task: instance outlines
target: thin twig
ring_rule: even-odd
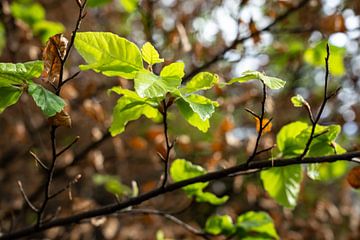
[[[71,186],[78,182],[81,178],[82,176],[83,175],[79,174],[71,181],[63,188],[54,193],[50,196],[49,197],[50,199],[54,198],[63,192],[71,188]]]
[[[46,163],[43,163],[40,159],[34,152],[30,151],[29,152],[33,158],[34,158],[38,165],[39,164],[44,170],[48,171],[50,169],[44,164]]]
[[[155,215],[160,216],[165,218],[171,221],[184,228],[191,233],[197,236],[201,237],[205,239],[209,239],[209,237],[206,233],[201,230],[197,229],[183,221],[176,217],[168,213],[153,209],[132,209],[128,210],[125,210],[121,211],[116,215],[125,214],[136,214]]]
[[[77,72],[71,76],[61,82],[61,86],[72,80],[78,76],[81,72],[82,71],[79,71]]]
[[[38,212],[39,211],[31,202],[28,198],[23,188],[21,181],[17,181],[20,191],[24,199],[27,204],[34,212]]]
[[[318,123],[325,108],[325,106],[328,100],[329,100],[329,96],[327,94],[328,90],[329,74],[329,65],[330,51],[328,43],[326,46],[326,50],[327,54],[325,58],[325,68],[326,66],[325,73],[325,82],[324,87],[323,100],[317,114],[315,119],[312,122],[312,127],[310,135],[308,140],[305,146],[304,150],[300,156],[300,159],[304,158],[304,157],[308,152],[311,144],[314,138],[315,134],[316,127]]]
[[[80,138],[78,135],[70,144],[56,154],[57,158],[58,157],[61,155],[73,146]]]

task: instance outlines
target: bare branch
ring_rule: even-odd
[[[80,138],[78,135],[71,143],[55,155],[58,157],[61,155],[73,146]]]
[[[34,212],[38,212],[39,211],[31,202],[28,198],[23,188],[21,181],[17,181],[20,191],[24,199],[27,204]]]

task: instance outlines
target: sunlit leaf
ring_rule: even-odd
[[[0,63],[0,86],[4,86],[20,84],[24,83],[40,76],[43,68],[43,62],[41,61],[33,61],[31,62],[19,63],[13,64],[15,63]]]
[[[8,107],[16,103],[18,103],[17,102],[22,94],[22,89],[14,86],[7,86],[1,87],[0,85],[0,113],[1,113]]]
[[[180,90],[184,93],[190,93],[202,90],[206,90],[211,88],[217,83],[218,83],[219,78],[218,77],[216,74],[212,74],[208,72],[201,72],[196,75],[186,84],[184,88],[183,88]]]
[[[191,125],[199,129],[200,131],[205,132],[209,129],[210,125],[209,119],[203,120],[201,119],[199,115],[195,113],[186,101],[182,99],[178,99],[176,102],[178,108],[180,112],[187,122]]]
[[[279,89],[284,87],[286,83],[284,80],[274,77],[267,76],[264,74],[257,71],[245,71],[242,75],[242,76],[230,80],[228,84],[232,84],[236,82],[246,82],[252,80],[261,80],[265,85],[271,89]]]
[[[157,64],[155,63],[160,63],[164,62],[164,59],[162,57],[161,59],[158,52],[155,48],[150,42],[147,42],[142,46],[141,51],[143,60],[149,64],[150,65]]]
[[[283,156],[288,157],[293,157],[298,155],[302,153],[304,148],[305,148],[306,141],[305,139],[305,143],[303,139],[300,140],[298,136],[301,132],[309,127],[307,123],[297,121],[284,126],[281,129],[277,135],[276,140],[277,138],[277,146]]]
[[[137,9],[138,5],[138,1],[140,0],[120,0],[121,5],[122,5],[126,12],[131,13],[133,12]]]
[[[130,90],[124,89],[120,87],[115,87],[111,90],[117,93],[123,95],[117,102],[117,103],[113,110],[113,120],[111,126],[109,130],[112,136],[122,133],[125,129],[125,127],[129,121],[135,120],[139,118],[143,115],[151,119],[155,119],[159,117],[159,113],[157,109],[151,106],[146,100],[137,95],[137,93]]]
[[[344,74],[345,72],[344,59],[346,52],[345,48],[342,48],[329,44],[330,50],[329,67],[330,73],[336,76],[340,76]],[[307,49],[304,54],[304,58],[306,62],[316,67],[320,67],[325,68],[325,58],[327,54],[326,51],[326,41],[321,41],[318,43],[313,47]]]
[[[91,69],[97,72],[100,72],[107,76],[119,76],[128,79],[133,79],[139,70],[143,69],[143,64],[140,51],[137,46],[133,43],[112,33],[106,32],[79,32],[75,40],[75,47],[88,64],[79,66],[83,70],[87,70]]]
[[[269,194],[273,198],[280,204],[285,207],[290,208],[294,208],[296,205],[297,199],[300,189],[300,185],[302,178],[302,170],[301,165],[292,165],[291,166],[272,168],[261,172],[261,179],[263,183],[265,189]]]
[[[44,62],[44,69],[42,73],[41,78],[46,82],[51,82],[53,83],[59,80],[60,73],[61,69],[61,62],[66,53],[67,49],[68,40],[61,34],[56,34],[49,39],[43,51],[42,57]]]
[[[28,93],[31,95],[34,100],[36,104],[43,112],[46,116],[50,117],[64,109],[65,103],[63,99],[51,92],[46,89],[40,85],[30,82],[29,85],[28,89]]]
[[[94,183],[97,185],[101,185],[105,187],[105,188],[108,192],[118,196],[128,195],[131,193],[131,189],[127,186],[122,183],[118,177],[109,175],[99,174],[94,174],[92,178]]]
[[[183,62],[175,62],[168,65],[163,68],[160,74],[160,77],[164,78],[168,78],[172,79],[173,78],[178,79],[182,79],[184,76],[185,75],[184,70],[185,66]]]
[[[280,239],[276,231],[272,218],[265,212],[258,212],[250,211],[243,214],[238,217],[236,222],[236,226],[241,229],[239,236],[242,239],[250,240],[251,239]]]
[[[304,98],[300,95],[299,94],[295,96],[294,95],[291,99],[292,104],[293,102],[294,107],[301,107],[305,104],[308,104]]]
[[[45,19],[45,9],[38,3],[24,2],[12,1],[11,5],[10,6],[11,14],[17,19],[19,19],[23,21],[31,26],[36,23]]]
[[[65,31],[65,28],[63,24],[56,22],[44,20],[42,21],[40,21],[34,24],[33,29],[34,34],[37,36],[39,36],[42,42],[42,43],[46,43],[46,42],[50,37],[63,32]]]
[[[165,97],[166,93],[176,90],[181,83],[181,79],[179,78],[175,78],[165,77],[167,78],[160,77],[151,72],[147,70],[140,70],[136,75],[134,81],[135,89],[139,96],[144,97],[152,98],[159,97]]]
[[[205,225],[205,232],[210,233],[208,234],[216,235],[223,234],[228,236],[229,235],[233,234],[236,230],[236,229],[230,216],[226,215],[216,215],[208,218]]]

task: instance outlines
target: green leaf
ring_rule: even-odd
[[[295,208],[297,199],[300,189],[300,183],[302,179],[302,169],[300,165],[293,165],[291,166],[273,168],[261,172],[261,178],[265,189],[269,194],[273,198],[280,204],[285,207],[290,208]]]
[[[286,125],[283,127],[281,129],[277,135],[276,139],[277,141],[277,146],[280,152],[282,152],[282,156],[287,157],[293,157],[298,155],[302,153],[304,148],[305,148],[306,140],[302,139],[300,140],[298,136],[303,130],[308,129],[308,124],[298,121]]]
[[[259,212],[249,211],[244,214],[240,215],[237,219],[236,226],[242,230],[243,235],[241,239],[280,239],[276,231],[272,218],[265,212]]]
[[[122,5],[126,12],[131,13],[135,11],[138,7],[138,1],[140,0],[120,0],[121,5]]]
[[[162,57],[161,59],[158,52],[155,48],[150,42],[147,42],[142,46],[141,51],[143,60],[149,64],[149,65],[153,65],[157,63],[161,63],[165,61],[164,60]]]
[[[185,75],[184,70],[185,66],[183,62],[175,62],[168,65],[163,68],[160,74],[160,77],[164,78],[168,78],[172,79],[173,78],[178,79],[182,79],[184,76]]]
[[[191,125],[197,128],[201,131],[203,132],[207,132],[210,126],[210,122],[209,119],[203,120],[202,120],[198,114],[196,114],[185,100],[180,98],[176,102],[178,108],[180,112],[187,122]]]
[[[26,3],[20,2],[15,1],[11,3],[10,7],[11,13],[15,18],[23,21],[29,25],[29,26],[33,26],[33,24],[34,24],[45,19],[45,9],[38,3],[24,2]]]
[[[44,20],[36,23],[33,27],[33,31],[35,35],[40,37],[41,41],[45,44],[48,40],[50,37],[63,32],[65,31],[65,28],[63,24],[56,22]]]
[[[81,56],[82,56],[89,65],[81,65],[80,70],[87,70],[91,69],[97,72],[100,72],[107,76],[119,76],[128,79],[133,79],[139,70],[143,69],[143,64],[141,54],[137,46],[133,43],[112,33],[104,32],[80,32],[75,39],[75,46]]]
[[[216,74],[212,74],[208,72],[201,72],[196,75],[187,83],[185,87],[181,89],[182,91],[182,93],[190,93],[202,90],[206,90],[211,88],[215,85],[214,84],[218,83],[219,78]]]
[[[128,195],[131,193],[131,189],[127,186],[123,184],[122,183],[118,177],[109,175],[99,174],[94,174],[92,178],[94,183],[97,185],[101,185],[105,187],[105,188],[108,192],[118,196]]]
[[[299,94],[295,96],[294,95],[291,99],[292,104],[293,102],[294,107],[302,107],[304,105],[308,105],[307,101],[300,95]]]
[[[41,75],[43,68],[43,62],[41,61],[30,61],[32,62],[19,63],[13,64],[15,63],[0,63],[0,86],[6,86],[15,84],[21,84],[31,80],[31,79],[39,77]]]
[[[214,235],[218,235],[223,234],[227,236],[233,234],[236,230],[232,220],[230,216],[226,215],[216,215],[208,218],[205,225],[205,232]]]
[[[99,7],[107,4],[113,1],[111,0],[88,0],[87,2],[87,6],[92,7]]]
[[[205,202],[209,203],[213,205],[220,205],[226,202],[229,198],[229,196],[218,197],[214,194],[210,192],[204,192],[200,191],[196,193],[196,201],[199,202]]]
[[[218,103],[207,98],[203,96],[195,94],[193,94],[186,97],[182,97],[183,100],[188,103],[193,112],[195,113],[204,121],[210,118],[215,111],[215,107],[217,107]]]
[[[206,174],[208,172],[200,166],[194,165],[190,162],[183,159],[176,159],[172,164],[170,168],[170,174],[174,182],[176,182],[184,180]],[[213,194],[209,192],[203,192],[203,190],[208,184],[208,182],[201,182],[186,186],[182,188],[189,197],[194,196],[197,202],[207,202],[214,205],[218,205],[223,203],[228,200],[228,196],[224,196],[220,198]]]
[[[192,164],[191,162],[187,161],[184,159],[177,159],[175,160],[174,160],[170,168],[170,175],[174,182],[177,182],[192,178],[206,174],[206,170],[201,167],[202,166]],[[200,190],[204,189],[208,184],[208,182],[200,182],[183,187],[183,189],[186,193],[190,195],[194,195]]]
[[[125,129],[125,127],[129,121],[132,121],[137,119],[144,115],[148,118],[155,119],[159,117],[159,113],[157,109],[153,107],[148,103],[146,99],[142,98],[136,94],[137,93],[126,89],[122,89],[121,87],[115,87],[111,90],[117,93],[123,95],[117,102],[117,103],[113,110],[113,120],[111,126],[109,130],[112,136],[122,133]]]
[[[181,83],[181,79],[179,78],[172,78],[168,77],[164,78],[158,76],[151,72],[147,70],[140,70],[136,75],[134,81],[135,85],[134,87],[139,96],[144,97],[152,98],[159,97],[165,97],[167,92],[171,92],[176,90]]]
[[[230,80],[228,84],[232,84],[236,82],[246,82],[254,79],[261,80],[265,85],[271,89],[279,89],[284,87],[286,83],[286,82],[278,78],[274,77],[267,76],[264,74],[257,71],[245,71],[240,77]]]
[[[54,115],[64,109],[65,103],[63,99],[51,92],[46,89],[40,85],[30,82],[29,81],[28,93],[31,95],[35,102],[38,107],[40,107],[44,114],[48,117],[54,116]]]
[[[329,65],[329,69],[331,74],[336,76],[340,76],[344,74],[345,73],[344,58],[346,53],[346,49],[342,48],[329,44],[330,52]],[[326,51],[326,46],[327,42],[325,41],[321,41],[316,44],[316,45],[312,47],[307,49],[304,54],[304,60],[311,65],[315,66],[316,67],[320,67],[325,68],[325,58],[327,54]]]
[[[1,113],[8,107],[16,103],[19,99],[22,94],[22,89],[17,87],[11,86],[7,86],[1,87],[0,85],[0,113]]]

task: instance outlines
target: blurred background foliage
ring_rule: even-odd
[[[292,106],[290,97],[299,93],[316,109],[322,99],[324,72],[325,45],[329,41],[331,53],[330,62],[331,80],[330,89],[342,88],[338,95],[327,106],[321,120],[322,124],[338,123],[343,126],[338,142],[348,150],[359,150],[360,84],[360,0],[308,0],[307,4],[268,30],[255,35],[224,54],[223,58],[219,54],[234,41],[247,36],[266,26],[282,13],[297,5],[298,1],[276,0],[157,0],[89,0],[87,14],[80,31],[110,31],[127,38],[140,46],[147,41],[151,42],[165,59],[165,64],[180,60],[185,62],[187,75],[218,55],[219,59],[206,70],[220,75],[221,81],[227,81],[247,70],[258,70],[287,81],[285,90],[270,92],[266,112],[274,118],[272,130],[264,135],[262,148],[274,145],[276,134],[283,125],[296,120],[308,121],[306,113]],[[75,136],[80,136],[79,143],[60,158],[55,188],[65,185],[81,174],[82,179],[71,187],[71,193],[62,195],[53,201],[50,208],[55,210],[61,205],[60,217],[119,200],[135,194],[153,189],[158,183],[162,165],[156,153],[165,151],[162,126],[143,119],[129,124],[125,133],[112,139],[107,132],[111,119],[111,110],[115,103],[115,96],[107,94],[106,90],[117,85],[131,89],[132,82],[117,78],[107,78],[87,70],[65,87],[61,94],[67,101],[67,108],[72,120],[72,128],[59,131],[58,141],[60,146],[70,143]],[[249,210],[264,210],[270,214],[282,239],[360,239],[360,194],[350,188],[345,179],[349,166],[342,166],[335,177],[326,182],[304,181],[297,207],[291,211],[277,205],[262,188],[259,175],[240,176],[212,182],[206,189],[220,195],[226,194],[231,197],[227,205],[214,206],[204,203],[194,203],[180,191],[157,198],[142,205],[172,212],[182,211],[177,216],[189,223],[203,228],[207,217],[217,213],[234,217]],[[169,125],[171,137],[177,139],[173,158],[185,158],[211,171],[231,166],[244,161],[251,152],[256,138],[256,124],[254,118],[245,112],[244,108],[259,109],[262,89],[255,82],[224,89],[217,88],[207,94],[221,104],[220,110],[213,116],[210,132],[202,133],[187,125],[175,112],[171,112]],[[30,223],[35,216],[24,205],[20,192],[15,185],[19,179],[35,203],[43,197],[38,191],[44,177],[30,155],[30,150],[47,160],[51,154],[47,120],[24,94],[20,103],[0,114],[0,182],[0,210],[1,228],[8,229],[13,222],[16,228]],[[1,0],[0,42],[1,62],[22,62],[41,58],[42,48],[49,37],[62,31],[69,37],[76,20],[77,12],[75,0]],[[47,231],[44,236],[52,239],[194,239],[194,237],[178,226],[156,216],[106,217],[66,229],[58,228]],[[71,76],[82,62],[80,56],[74,51],[69,60],[65,74]],[[273,157],[271,153],[262,157]]]

